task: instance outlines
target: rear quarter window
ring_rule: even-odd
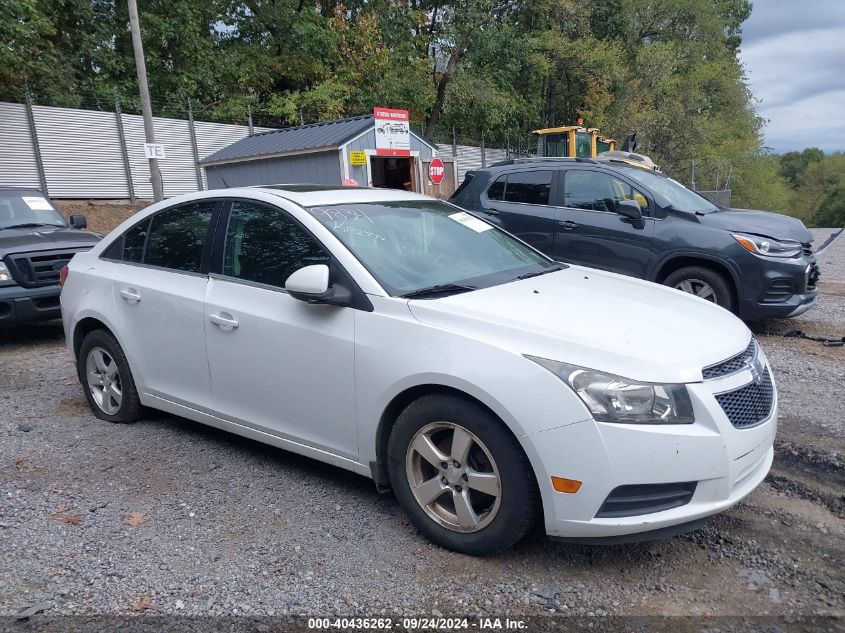
[[[471,182],[475,179],[476,174],[473,172],[468,172],[465,176],[463,181],[455,191],[450,198],[452,200],[458,200]]]
[[[487,198],[493,200],[504,200],[505,187],[507,178],[507,175],[502,175],[487,189]]]
[[[140,263],[143,261],[144,250],[146,243],[150,221],[147,221],[133,227],[124,234],[123,240],[122,259],[126,261]]]

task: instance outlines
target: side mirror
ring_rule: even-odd
[[[332,293],[329,289],[329,266],[322,264],[305,266],[292,274],[285,281],[285,289],[293,298],[310,303],[318,303],[327,302],[331,297]]]
[[[83,215],[70,215],[68,219],[70,227],[77,229],[87,229],[87,218]]]
[[[630,219],[632,225],[636,228],[640,229],[644,227],[642,212],[640,204],[633,200],[620,200],[616,206],[616,212],[625,217]]]

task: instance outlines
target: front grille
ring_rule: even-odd
[[[757,354],[757,345],[756,341],[753,337],[746,349],[738,354],[726,360],[711,366],[705,367],[702,371],[703,378],[706,380],[724,377],[734,374],[744,369],[747,365]]]
[[[788,279],[777,279],[772,281],[762,297],[761,302],[766,303],[781,303],[789,300],[795,293],[792,280]]]
[[[760,379],[737,390],[721,394],[715,396],[717,401],[734,427],[739,428],[748,428],[761,423],[767,419],[772,411],[774,396],[774,390],[771,375],[767,366]]]
[[[88,249],[74,249],[72,250],[59,250],[17,254],[12,255],[7,258],[10,270],[16,282],[25,288],[31,288],[58,284],[60,271],[62,267],[66,265],[75,254]]]
[[[681,482],[679,483],[627,485],[615,488],[606,499],[596,515],[596,518],[628,517],[658,512],[686,505],[691,500],[698,482]]]
[[[802,250],[804,255],[812,255],[813,251],[811,243],[802,243]]]

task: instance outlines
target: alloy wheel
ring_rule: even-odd
[[[448,422],[434,422],[420,429],[414,436],[406,451],[406,473],[411,491],[416,501],[429,517],[442,526],[450,530],[463,533],[477,532],[490,524],[498,513],[501,503],[501,483],[498,468],[489,450],[477,436],[460,425]]]
[[[114,415],[119,411],[122,403],[122,390],[120,376],[117,364],[108,351],[100,347],[93,347],[86,357],[86,375],[89,389],[95,403],[105,414]]]
[[[698,279],[684,279],[676,284],[674,288],[678,289],[697,296],[713,303],[718,303],[715,290],[705,281]]]

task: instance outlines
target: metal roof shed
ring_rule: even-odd
[[[376,150],[376,128],[373,114],[252,134],[205,158],[202,162],[210,189],[243,186],[292,183],[342,184],[346,178],[354,179],[359,185],[404,188],[422,191],[422,163],[427,164],[436,153],[435,144],[410,131],[410,156],[380,156]]]

